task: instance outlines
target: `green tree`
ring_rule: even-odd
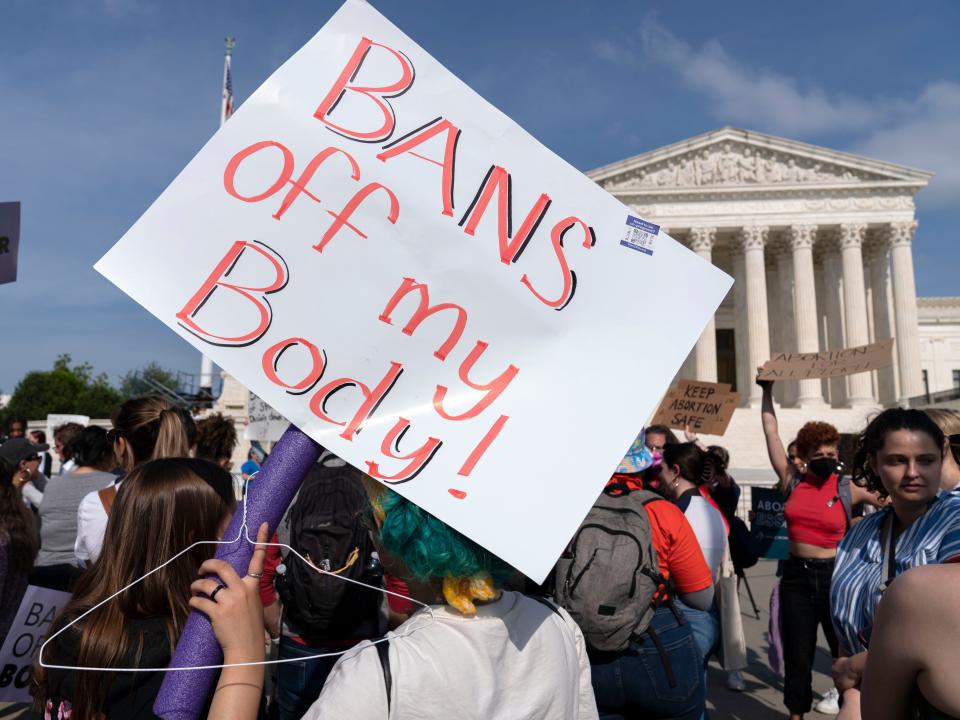
[[[175,373],[161,366],[155,362],[151,361],[145,365],[138,371],[130,371],[121,378],[120,385],[120,393],[124,399],[155,392],[158,384],[174,392],[177,390],[177,378]]]
[[[92,366],[88,363],[73,364],[70,354],[61,354],[55,361],[51,371],[33,371],[26,374],[16,386],[9,404],[4,410],[6,415],[21,415],[31,419],[41,419],[52,413],[68,413],[81,414],[100,418],[109,417],[110,413],[122,400],[120,394],[110,385],[106,373],[94,376]]]

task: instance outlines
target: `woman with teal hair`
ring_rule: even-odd
[[[381,648],[365,641],[341,658],[330,675],[320,697],[304,717],[309,720],[400,717],[509,719],[578,720],[598,717],[591,683],[589,663],[581,631],[564,610],[503,588],[502,584],[514,571],[506,563],[406,499],[372,481],[367,486],[377,522],[384,566],[407,581],[412,598],[427,605],[389,635]]]
[[[503,582],[515,572],[504,562],[414,504],[372,480],[365,479],[378,530],[374,535],[385,569],[408,583],[411,597],[424,607],[382,640],[361,642],[341,657],[329,675],[319,698],[303,717],[307,720],[379,719],[413,717],[423,720],[517,720],[596,720],[598,716],[584,639],[578,627],[563,608],[503,588]],[[218,639],[230,647],[244,641],[232,637],[245,624],[224,609],[211,616]],[[226,717],[215,704],[210,718]]]

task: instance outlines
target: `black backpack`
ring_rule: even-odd
[[[364,621],[376,620],[379,610],[381,593],[340,579],[345,578],[381,587],[382,575],[371,538],[372,517],[361,479],[361,472],[349,465],[337,467],[314,465],[304,481],[287,518],[290,535],[289,545],[320,569],[337,573],[339,578],[317,572],[288,552],[277,572],[276,588],[283,603],[285,618],[291,622],[300,636],[310,644],[321,645],[329,640],[350,637]]]

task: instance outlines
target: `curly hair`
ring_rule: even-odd
[[[853,479],[857,484],[877,493],[881,499],[888,495],[879,476],[871,466],[870,460],[875,461],[878,453],[883,447],[888,433],[900,430],[926,433],[941,452],[944,445],[944,433],[926,413],[920,410],[896,407],[885,410],[874,417],[858,438],[853,464]]]
[[[220,462],[224,458],[228,459],[232,456],[238,441],[237,433],[233,421],[219,413],[214,413],[197,422],[197,435],[196,456],[216,462]]]
[[[801,459],[806,460],[819,448],[825,445],[833,445],[838,446],[840,441],[840,435],[837,429],[831,424],[818,421],[813,421],[805,424],[798,433],[795,440],[797,454]]]

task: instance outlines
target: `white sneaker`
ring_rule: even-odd
[[[740,671],[733,671],[728,674],[727,681],[727,688],[732,691],[741,692],[747,688],[743,677]]]
[[[817,712],[823,714],[834,715],[838,714],[840,710],[839,703],[839,694],[837,688],[831,688],[828,692],[823,695],[820,701],[815,704],[813,709]]]

